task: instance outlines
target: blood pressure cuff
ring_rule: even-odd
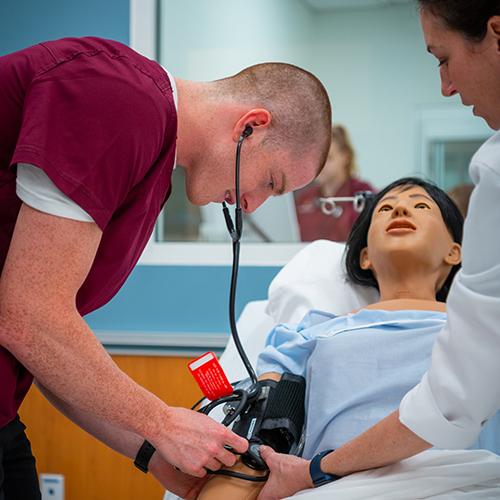
[[[284,373],[280,381],[267,380],[259,381],[260,389],[260,395],[239,418],[233,426],[233,431],[249,440],[251,443],[264,444],[269,446],[279,453],[295,454],[299,448],[305,417],[305,378],[289,373]]]

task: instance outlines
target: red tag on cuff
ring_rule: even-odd
[[[233,394],[233,388],[229,382],[218,360],[213,352],[208,352],[189,363],[188,367],[206,398],[212,401],[219,398]]]

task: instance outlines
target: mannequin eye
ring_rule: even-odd
[[[383,204],[378,210],[378,212],[384,212],[392,210],[393,207],[392,206],[388,204]]]

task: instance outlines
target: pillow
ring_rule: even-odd
[[[273,318],[276,323],[298,323],[310,309],[317,309],[337,314],[345,314],[379,300],[379,292],[374,288],[357,285],[348,281],[344,265],[344,256],[345,244],[324,240],[318,240],[306,246],[288,262],[273,280],[270,285],[268,294],[269,298],[266,313]]]

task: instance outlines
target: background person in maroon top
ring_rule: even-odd
[[[340,211],[338,216],[324,214],[318,201],[319,197],[350,197],[360,191],[375,191],[371,184],[356,177],[357,171],[355,152],[346,129],[340,125],[334,125],[332,129],[332,140],[327,160],[320,174],[310,185],[296,192],[295,197],[296,210],[302,241],[314,241],[318,239],[328,239],[334,241],[345,242],[358,215],[352,203],[338,203]]]
[[[236,457],[223,447],[229,445],[239,452],[245,451],[248,442],[206,416],[181,408],[170,407],[121,372],[93,335],[81,316],[105,304],[118,291],[137,261],[153,229],[156,218],[170,193],[170,179],[175,157],[186,172],[186,190],[191,203],[234,202],[234,158],[236,142],[248,124],[254,128],[242,151],[241,200],[243,209],[251,213],[269,197],[307,185],[323,165],[330,143],[331,110],[324,87],[312,74],[290,65],[274,63],[253,66],[230,78],[204,83],[176,80],[178,103],[176,110],[170,78],[160,66],[119,43],[94,37],[47,42],[0,58],[0,343],[0,494],[26,499],[39,497],[29,445],[15,415],[34,377],[48,399],[81,427],[126,456],[135,457],[145,438],[156,447],[149,467],[166,488],[184,497],[193,497],[203,481],[190,476],[205,477],[207,468],[215,470],[234,463]],[[44,197],[47,182],[58,198],[82,211],[84,218],[63,215],[49,203],[33,208],[28,200]],[[13,478],[9,449],[22,439],[24,478]],[[21,176],[39,179],[28,188],[20,182],[16,193],[16,178]],[[32,485],[19,493],[19,484]]]

